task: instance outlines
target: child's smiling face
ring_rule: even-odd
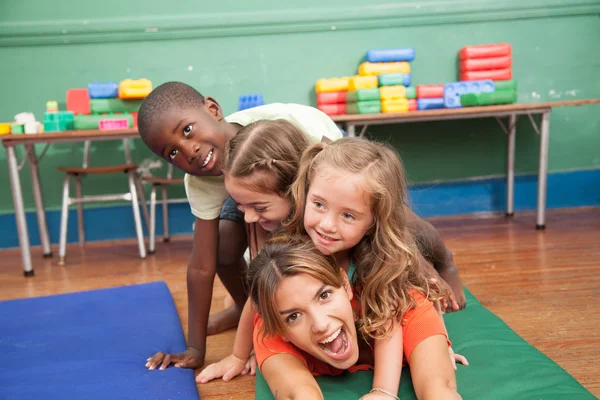
[[[196,176],[218,176],[222,174],[222,162],[225,146],[229,138],[227,129],[228,125],[224,119],[219,105],[212,98],[206,98],[204,106],[196,109],[174,109],[164,114],[163,118],[154,124],[151,134],[147,136],[146,142],[152,151],[188,174]]]

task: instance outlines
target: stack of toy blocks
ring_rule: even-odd
[[[147,79],[125,79],[118,84],[114,82],[93,82],[89,84],[87,89],[68,89],[67,94],[67,109],[75,114],[73,129],[96,129],[105,130],[120,129],[137,126],[137,113],[142,101],[152,90],[152,83]]]
[[[337,78],[321,79],[317,81],[315,87],[317,103],[317,108],[330,116],[346,114],[347,112],[346,95],[348,91],[349,77],[343,77],[341,78]]]
[[[57,132],[62,131],[69,130],[73,129],[74,116],[73,112],[69,111],[59,111],[58,107],[58,103],[55,101],[48,101],[46,104],[46,112],[44,113],[43,124],[45,132]]]

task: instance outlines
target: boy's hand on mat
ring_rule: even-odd
[[[176,354],[168,354],[161,352],[159,352],[147,359],[146,367],[150,370],[158,369],[163,370],[167,368],[170,364],[174,364],[175,367],[182,368],[190,368],[194,369],[202,367],[204,363],[204,359],[200,351],[189,346],[184,352]]]
[[[437,287],[446,293],[445,297],[440,299],[441,307],[443,311],[447,313],[459,310],[463,308],[466,301],[463,301],[463,305],[461,308],[457,300],[454,292],[452,288],[444,279],[440,278],[430,278],[429,282],[433,286]],[[464,291],[462,294],[464,300]]]
[[[200,373],[196,378],[196,382],[201,383],[206,383],[214,379],[220,378],[222,377],[223,381],[228,381],[239,375],[247,374],[250,370],[248,363],[250,359],[246,360],[239,358],[232,354],[217,363],[211,364]]]
[[[470,365],[469,364],[467,358],[459,354],[454,353],[452,347],[448,347],[450,357],[454,370],[457,370],[456,363],[458,362],[466,366]]]

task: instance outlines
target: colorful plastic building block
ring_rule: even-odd
[[[46,104],[46,112],[57,112],[58,110],[58,102],[56,101],[47,101]]]
[[[396,73],[392,73],[388,74],[382,74],[378,76],[380,86],[395,86],[397,85],[410,86],[411,80],[410,74]]]
[[[494,70],[510,68],[512,65],[512,59],[509,55],[504,57],[487,58],[477,59],[467,59],[461,60],[460,65],[460,71],[475,71]]]
[[[365,101],[380,100],[380,88],[369,88],[367,89],[360,89],[353,91],[347,92],[346,97],[346,102],[350,103],[351,102]]]
[[[437,109],[444,108],[444,98],[421,98],[417,99],[417,104],[418,110],[424,110]]]
[[[90,114],[90,99],[88,89],[68,89],[66,96],[66,106],[67,110],[72,112],[76,115],[81,114]]]
[[[417,96],[416,92],[416,88],[412,86],[408,86],[410,87],[406,87],[405,91],[407,100],[408,99],[415,99]]]
[[[349,79],[348,87],[348,91],[355,91],[361,89],[378,88],[378,80],[376,76],[354,76]]]
[[[409,109],[409,104],[406,98],[400,99],[392,99],[382,100],[381,105],[381,109],[383,113],[394,113],[407,112]]]
[[[416,99],[414,98],[410,98],[412,99],[408,99],[408,111],[417,111],[418,109],[418,104]]]
[[[55,132],[69,130],[73,129],[74,114],[69,111],[59,111],[55,112],[45,112],[43,121],[44,131],[49,132]]]
[[[412,61],[415,57],[415,50],[412,48],[404,48],[402,49],[392,49],[370,50],[367,53],[366,57],[366,61],[373,63],[380,62],[389,62]]]
[[[19,134],[24,133],[24,127],[22,124],[14,123],[11,126],[11,133],[14,134]]]
[[[248,94],[239,96],[238,111],[253,108],[259,106],[264,105],[263,94],[257,93],[255,94]]]
[[[152,90],[152,84],[150,80],[143,78],[138,80],[126,79],[120,82],[118,90],[118,97],[122,99],[142,99],[146,97]]]
[[[495,81],[498,80],[512,80],[512,69],[503,69],[501,70],[474,71],[462,71],[460,74],[460,80],[463,81],[482,80],[486,80],[490,79]]]
[[[343,77],[341,78],[337,78],[321,79],[316,82],[315,89],[317,93],[329,92],[348,91],[349,77]]]
[[[347,114],[373,114],[381,112],[381,102],[378,100],[374,100],[370,101],[365,101],[349,103],[347,105]]]
[[[318,105],[318,107],[317,108],[326,114],[331,116],[336,115],[343,115],[347,113],[347,104],[345,103],[339,103],[335,104],[324,104]]]
[[[11,124],[9,123],[0,123],[0,135],[10,134],[11,132]]]
[[[133,127],[133,117],[129,114],[123,114],[101,115],[79,115],[75,116],[74,121],[74,129],[79,130],[88,130],[99,129],[99,122],[102,120],[107,120],[125,118],[128,122],[128,127]]]
[[[492,105],[509,104],[516,103],[517,99],[517,92],[513,90],[501,90],[493,92],[485,93],[480,93],[466,94],[462,95],[460,100],[462,105],[465,107],[474,106],[483,106]]]
[[[88,89],[89,95],[91,99],[98,99],[117,98],[119,95],[119,85],[115,82],[93,82],[88,84]]]
[[[380,100],[402,99],[406,99],[406,91],[405,87],[401,85],[395,86],[385,86],[380,88]]]
[[[516,91],[517,89],[517,84],[516,80],[507,80],[503,81],[496,81],[494,82],[495,86],[495,90],[499,91],[502,90],[512,90]]]
[[[511,45],[507,43],[502,43],[500,44],[491,44],[485,45],[467,46],[463,47],[459,52],[459,56],[460,60],[469,59],[482,58],[499,57],[510,56],[512,51]]]
[[[385,73],[397,73],[410,74],[410,64],[407,62],[399,62],[379,63],[375,63],[365,62],[359,65],[359,75],[364,76],[376,76]]]
[[[416,85],[416,98],[444,98],[444,85],[441,84],[437,85]]]
[[[129,127],[129,123],[130,121],[126,118],[120,118],[116,119],[104,119],[99,121],[98,124],[98,129],[101,130],[109,130],[124,129]]]
[[[124,100],[115,98],[107,99],[100,99],[96,98],[90,100],[90,109],[91,113],[95,114],[110,113],[114,113],[131,112],[138,111],[141,104],[142,100]]]
[[[346,102],[346,96],[347,92],[343,91],[339,91],[337,92],[325,92],[317,93],[317,104],[321,105],[322,104],[337,104]]]
[[[483,81],[466,81],[447,83],[444,86],[444,99],[446,108],[460,108],[461,106],[460,99],[461,95],[470,93],[491,92],[495,91],[495,86],[493,80],[485,80]]]

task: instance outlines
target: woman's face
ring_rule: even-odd
[[[289,277],[283,278],[276,289],[275,300],[286,331],[282,338],[318,359],[336,368],[346,370],[357,362],[359,351],[356,328],[354,323],[353,312],[350,301],[353,295],[346,277],[344,287],[338,288],[327,285],[321,281],[307,274],[300,274]]]
[[[245,223],[258,223],[264,229],[269,232],[276,230],[281,226],[281,222],[289,216],[291,206],[287,199],[275,193],[266,193],[249,189],[242,180],[230,177],[226,173],[225,178],[225,186],[228,192],[244,215]]]

